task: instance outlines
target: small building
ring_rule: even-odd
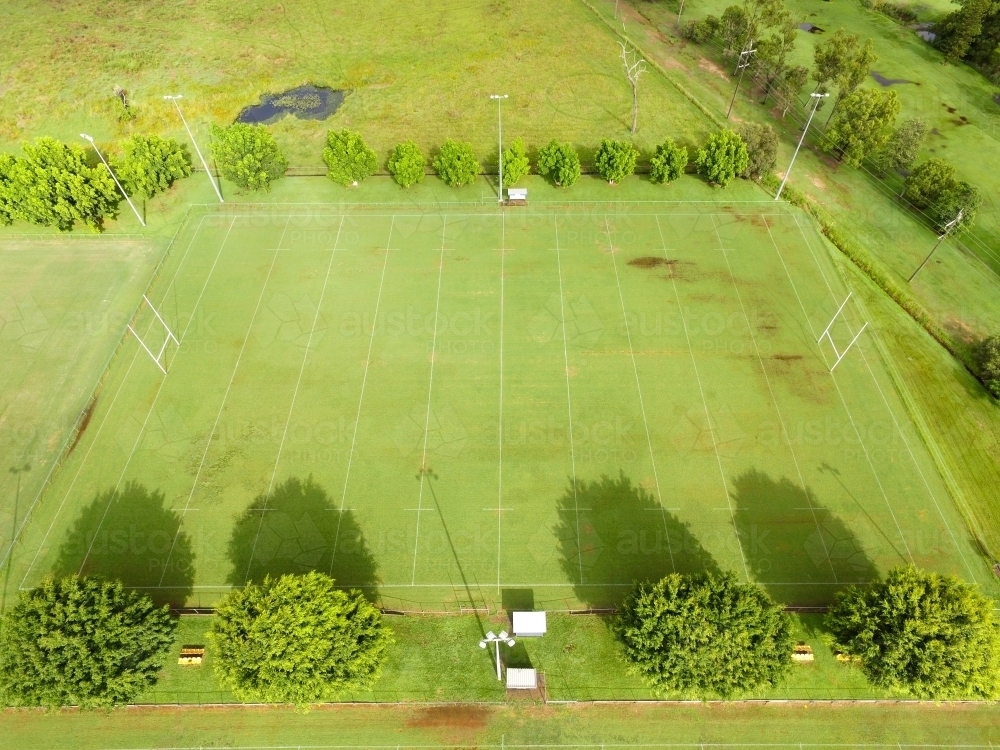
[[[814,662],[814,654],[812,648],[806,644],[801,642],[793,648],[792,660],[799,663]]]
[[[508,204],[513,205],[525,205],[527,202],[528,190],[525,188],[508,188],[507,191]]]
[[[205,651],[204,646],[186,646],[182,647],[178,661],[178,665],[189,666],[200,666],[203,662]]]
[[[506,686],[508,690],[533,690],[537,689],[538,685],[537,673],[535,669],[529,668],[508,668],[506,671]]]
[[[512,612],[512,626],[515,636],[522,637],[542,637],[547,631],[546,612],[542,611],[522,612]]]

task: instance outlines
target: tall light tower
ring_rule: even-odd
[[[220,191],[213,177],[205,159],[190,129],[178,104],[178,100],[182,98],[182,95],[167,95],[162,98],[172,101],[180,117],[188,135],[205,170],[218,198],[221,203],[225,203]]]
[[[503,163],[502,140],[502,121],[501,106],[502,100],[507,99],[509,95],[503,94],[504,95],[495,94],[490,96],[490,99],[496,100],[498,104],[498,144],[499,176],[498,203],[503,203]]]
[[[491,642],[495,645],[497,676],[498,681],[502,681],[500,653],[499,647],[501,642],[506,643],[509,647],[515,645],[515,640],[509,637],[507,631],[501,631],[498,635],[489,630],[479,644],[480,648],[486,649]]]
[[[803,143],[814,116],[822,99],[828,97],[829,93],[812,93],[811,96],[814,100],[814,105],[803,131],[788,168],[779,187],[775,197],[775,201],[779,200],[784,187],[787,181],[796,158]]]
[[[113,180],[132,209],[143,228],[147,225],[121,184],[108,163],[103,156],[92,137],[86,134],[80,134],[81,138],[89,142],[107,169]]]

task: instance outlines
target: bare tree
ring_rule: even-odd
[[[632,89],[633,97],[633,112],[631,133],[635,134],[637,130],[638,118],[638,92],[637,87],[640,76],[646,71],[646,61],[640,57],[636,49],[630,44],[619,42],[621,49],[621,57],[626,75]]]

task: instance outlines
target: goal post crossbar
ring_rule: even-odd
[[[842,352],[838,348],[831,334],[831,330],[845,308],[851,297],[854,292],[850,292],[835,314],[826,328],[817,340],[817,343],[821,343],[824,338],[828,340],[837,358],[833,365],[829,368],[832,373],[859,339],[862,334],[868,326],[870,322],[865,322],[861,328]]]
[[[162,325],[166,335],[158,353],[155,354],[130,323],[127,327],[129,331],[133,334],[140,345],[147,353],[161,371],[166,375],[167,371],[162,360],[167,347],[172,340],[178,346],[180,342],[174,334],[169,326],[145,294],[143,294],[142,299],[149,307],[158,321]]]

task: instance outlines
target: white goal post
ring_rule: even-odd
[[[837,346],[831,334],[831,330],[852,296],[853,292],[850,292],[845,300],[838,309],[829,324],[817,340],[817,343],[821,343],[824,337],[828,340],[837,358],[833,365],[830,368],[831,374],[858,340],[869,324],[866,322],[842,352],[838,350]]]
[[[154,354],[152,350],[129,323],[127,327],[143,349],[147,352],[161,371],[166,375],[167,371],[162,360],[165,351],[171,339],[175,344],[179,345],[179,341],[173,333],[169,326],[154,306],[148,299],[144,293],[142,298],[152,311],[156,318],[163,327],[166,334],[158,353]]]

